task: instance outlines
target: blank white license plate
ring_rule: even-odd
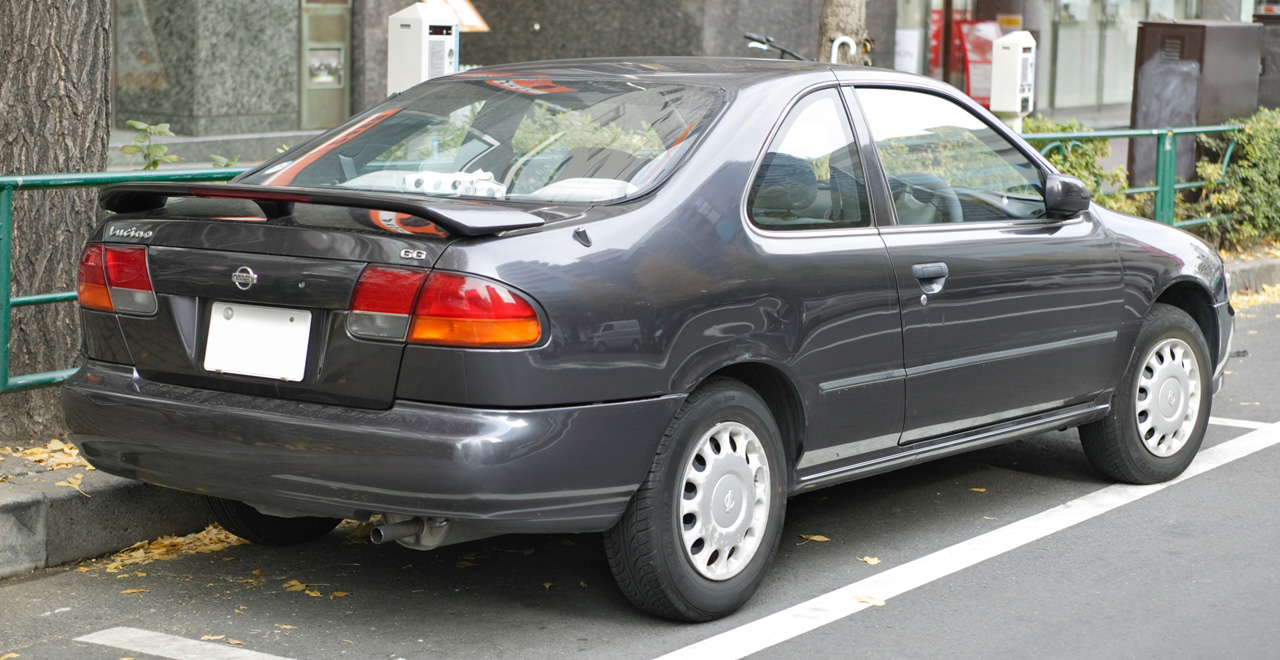
[[[310,335],[311,315],[310,311],[214,302],[207,337],[204,368],[209,371],[261,377],[289,381],[301,381],[305,375],[306,361]]]

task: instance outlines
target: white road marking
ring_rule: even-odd
[[[1219,425],[1251,429],[1263,429],[1273,425],[1269,423],[1258,422],[1213,416],[1209,417],[1209,423]]]
[[[1270,424],[1260,429],[1202,451],[1184,474],[1169,482],[1147,486],[1113,485],[1059,506],[880,573],[758,620],[751,622],[662,656],[658,660],[735,660],[758,652],[868,608],[870,604],[858,601],[859,597],[871,597],[884,601],[1132,502],[1231,462],[1280,443],[1280,424]]]
[[[216,643],[198,641],[176,636],[127,627],[116,627],[77,638],[73,641],[97,644],[175,660],[290,660],[282,657]]]

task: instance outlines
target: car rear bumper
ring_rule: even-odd
[[[649,469],[663,432],[685,395],[676,395],[626,402],[524,410],[475,409],[401,401],[385,412],[201,390],[146,381],[131,367],[91,361],[65,382],[62,403],[72,439],[91,463],[103,471],[167,487],[247,502],[267,511],[364,519],[377,512],[466,520],[470,529],[491,533],[601,531],[614,524]]]

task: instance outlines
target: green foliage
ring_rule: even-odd
[[[236,165],[241,155],[238,155],[229,159],[220,155],[210,154],[210,158],[214,167],[226,168],[227,167],[232,167]]]
[[[576,111],[555,112],[547,104],[537,104],[532,115],[523,118],[512,141],[512,146],[516,154],[526,154],[549,141],[561,142],[566,150],[581,147],[616,149],[637,156],[662,152],[666,147],[655,131],[647,125],[641,130],[629,131],[616,124],[602,124],[593,120],[589,114]]]
[[[1110,140],[1100,138],[1061,142],[1047,153],[1046,157],[1060,172],[1081,179],[1088,187],[1094,201],[1107,208],[1134,215],[1150,217],[1153,198],[1151,194],[1127,195],[1120,191],[1127,187],[1128,173],[1122,166],[1105,171],[1099,162],[1111,154]],[[1091,130],[1077,120],[1060,123],[1038,115],[1024,119],[1022,130],[1026,133],[1063,133],[1086,132]],[[1036,140],[1031,144],[1041,150],[1052,141]]]
[[[1214,152],[1221,155],[1217,161],[1202,160],[1197,165],[1197,174],[1206,184],[1195,210],[1202,217],[1230,215],[1207,225],[1201,230],[1220,247],[1248,248],[1267,238],[1275,238],[1280,232],[1280,109],[1263,108],[1249,118],[1229,122],[1243,125],[1242,129],[1218,136],[1201,135],[1201,142]],[[1233,141],[1235,145],[1227,164],[1222,159]]]
[[[168,154],[167,146],[153,143],[155,137],[175,135],[169,129],[170,124],[166,123],[151,125],[141,121],[133,120],[127,120],[126,125],[141,132],[133,138],[132,143],[121,147],[121,152],[128,155],[139,155],[143,160],[144,164],[141,169],[145,171],[157,169],[161,163],[169,163],[181,160],[178,156]]]

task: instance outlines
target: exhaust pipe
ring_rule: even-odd
[[[380,525],[376,526],[370,533],[370,540],[375,544],[382,544],[421,534],[426,529],[425,521],[421,518],[414,518],[402,522]]]

